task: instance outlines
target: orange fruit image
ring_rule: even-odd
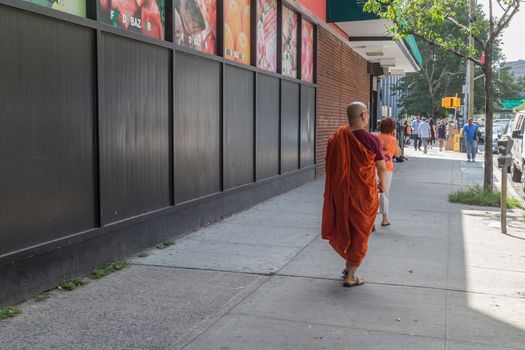
[[[224,57],[229,59],[233,59],[233,51],[235,48],[233,36],[232,32],[228,24],[224,23]]]
[[[246,35],[248,38],[250,35],[250,6],[246,6],[243,13],[242,24],[242,30]]]
[[[236,47],[236,51],[240,54],[241,54],[242,59],[241,59],[236,60],[238,61],[245,64],[250,64],[250,49],[248,37],[243,33],[241,33],[238,38],[237,40]]]
[[[227,24],[230,29],[233,36],[233,42],[236,42],[238,37],[242,30],[241,13],[238,5],[235,0],[226,0],[226,6],[224,15],[225,17],[225,28]]]

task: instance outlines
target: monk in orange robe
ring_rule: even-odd
[[[326,156],[326,176],[322,224],[322,238],[327,240],[339,255],[345,259],[346,267],[343,273],[345,278],[343,286],[348,287],[362,285],[365,281],[355,273],[365,257],[368,247],[368,240],[372,232],[379,204],[379,193],[385,181],[386,169],[381,139],[365,130],[369,122],[369,115],[366,105],[360,102],[354,102],[347,107],[347,114],[349,125],[342,126],[329,138]]]

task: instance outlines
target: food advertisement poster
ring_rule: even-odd
[[[297,41],[298,19],[298,15],[283,5],[282,18],[282,74],[290,77],[297,78]]]
[[[302,42],[301,49],[302,47],[301,58],[301,79],[308,82],[313,82],[313,71],[314,63],[313,65],[314,51],[313,52],[314,44],[314,25],[304,20],[302,22]]]
[[[164,39],[164,0],[98,0],[98,10],[99,18],[104,22],[120,28],[139,33],[157,39]]]
[[[251,15],[250,10],[250,0],[224,0],[224,57],[229,59],[246,64],[250,64],[250,19]]]
[[[64,12],[78,16],[82,17],[86,17],[86,0],[26,0],[26,1],[45,7],[51,8],[59,11]]]
[[[263,69],[274,72],[277,72],[277,0],[257,0],[257,18],[256,22],[257,34],[257,67]]]
[[[174,0],[174,11],[175,39],[177,44],[195,49],[204,52],[212,54],[216,54],[217,22],[217,0]]]

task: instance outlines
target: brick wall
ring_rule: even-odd
[[[329,137],[338,127],[346,122],[346,106],[353,101],[361,101],[368,105],[370,94],[370,77],[367,72],[367,61],[325,29],[320,27],[318,33],[317,82],[317,137],[316,152],[317,176],[324,175],[326,145]]]

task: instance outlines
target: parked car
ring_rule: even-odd
[[[525,155],[525,150],[523,146],[523,139],[525,128],[525,111],[521,111],[516,114],[515,118],[512,124],[512,131],[511,136],[513,140],[512,155],[512,163],[511,170],[512,180],[515,182],[522,182],[522,187],[524,182],[523,175],[524,175]]]
[[[495,155],[498,151],[498,147],[497,142],[505,132],[509,123],[507,120],[505,124],[498,123],[494,123],[493,125],[492,146],[492,151]]]

